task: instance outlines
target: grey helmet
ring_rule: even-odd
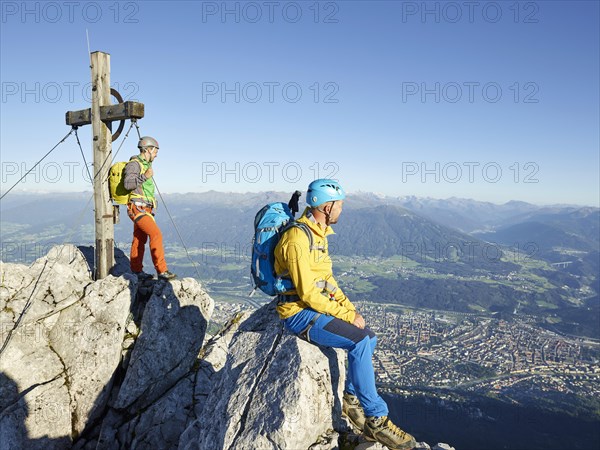
[[[138,143],[138,148],[142,151],[147,147],[154,147],[159,148],[159,145],[157,141],[153,138],[149,136],[145,136],[141,137]]]

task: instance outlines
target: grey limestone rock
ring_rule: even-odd
[[[2,316],[2,351],[0,361],[0,390],[4,394],[0,412],[0,442],[15,442],[13,448],[65,448],[103,408],[113,373],[119,361],[122,337],[131,297],[131,289],[135,290],[135,280],[110,277],[95,283],[91,280],[85,258],[74,246],[55,246],[47,256],[39,259],[28,268],[2,265],[2,275],[10,294],[6,303],[13,311]]]
[[[134,348],[125,377],[116,400],[110,405],[117,410],[126,410],[131,414],[149,406],[173,386],[191,370],[201,348],[208,322],[214,307],[214,302],[201,288],[196,281],[190,278],[168,282],[160,282],[155,285],[153,294],[145,309],[141,325],[141,331]]]
[[[125,332],[125,323],[129,312],[130,302],[137,283],[136,277],[124,278],[117,278],[110,276],[93,284],[88,287],[82,300],[61,312],[57,321],[49,335],[51,348],[56,352],[65,366],[65,377],[70,389],[73,433],[77,435],[81,433],[89,422],[97,419],[105,407],[112,384],[112,379],[121,357],[121,347]]]
[[[438,443],[431,449],[436,450],[454,450],[454,447],[452,447],[449,445],[445,443]]]
[[[219,333],[210,339],[202,349],[198,370],[196,374],[194,394],[196,407],[194,412],[197,418],[201,414],[206,399],[212,390],[213,385],[221,374],[221,370],[226,364],[231,341],[239,327],[250,315],[249,313],[239,313],[230,319]]]
[[[27,305],[26,313],[20,320],[25,323],[31,323],[65,308],[79,300],[83,295],[85,287],[92,282],[91,275],[85,258],[74,245],[60,245],[52,248],[47,255],[37,260],[29,267],[21,265],[2,263],[0,268],[2,280],[0,291],[0,323],[4,324],[17,321]]]
[[[198,357],[205,333],[214,305],[213,301],[194,279],[186,279],[155,283],[153,293],[145,308],[138,338],[135,344],[122,382],[110,403],[111,408],[103,422],[99,435],[97,449],[111,449],[148,448],[157,449],[177,448],[180,436],[194,417],[194,387],[198,365]]]
[[[222,329],[205,344],[200,353],[201,358],[198,363],[198,369],[195,375],[194,384],[194,400],[193,419],[179,439],[179,448],[183,449],[197,441],[204,425],[198,418],[200,417],[208,396],[211,392],[218,379],[222,374],[221,370],[226,364],[230,343],[241,323],[249,317],[249,313],[240,313],[235,315],[224,325]]]
[[[198,421],[202,425],[196,438],[186,442],[180,441],[180,449],[206,449],[211,448],[234,449],[263,449],[308,448],[319,441],[330,430],[345,427],[341,417],[341,401],[344,382],[344,365],[345,357],[342,351],[323,349],[303,341],[284,331],[272,302],[254,313],[240,325],[230,344],[228,358],[206,401],[202,414]]]
[[[193,385],[193,374],[189,374],[178,382],[175,386],[154,402],[146,409],[137,414],[130,415],[123,411],[110,410],[104,421],[96,450],[130,449],[134,448],[149,449],[168,449],[177,448],[181,434],[189,422],[192,409]]]

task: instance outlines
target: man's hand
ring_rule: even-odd
[[[153,175],[153,171],[152,166],[145,171],[144,176],[148,179],[152,177]]]
[[[365,321],[361,314],[360,315],[357,311],[355,317],[355,318],[352,324],[361,329],[364,329],[365,325]]]

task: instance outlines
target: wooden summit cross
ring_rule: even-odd
[[[123,102],[121,96],[113,89],[112,93],[120,103],[111,105],[110,70],[110,54],[98,51],[91,53],[92,97],[92,107],[84,110],[66,112],[66,124],[75,127],[92,124],[93,136],[93,157],[94,177],[93,181],[95,209],[95,279],[105,278],[114,264],[114,225],[115,217],[109,191],[108,176],[112,158],[112,141],[118,138],[126,119],[139,119],[144,117],[144,104],[130,101]],[[121,121],[118,131],[113,137],[112,130],[112,121]]]

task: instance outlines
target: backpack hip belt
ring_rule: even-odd
[[[130,200],[135,206],[142,207],[147,207],[155,209],[154,208],[154,204],[152,203],[141,200]]]
[[[311,320],[306,328],[304,329],[299,333],[298,332],[298,337],[310,343],[309,331],[315,324],[317,320],[321,315],[321,313],[317,313]]]
[[[315,283],[316,287],[322,290],[322,294],[326,296],[331,300],[334,300],[334,294],[337,289],[337,287],[330,283],[324,280],[320,280]],[[301,299],[299,295],[295,294],[278,294],[277,297],[278,303],[286,303],[300,301]]]
[[[296,294],[287,294],[289,295],[282,294],[278,294],[277,299],[279,304],[280,303],[284,303],[300,301],[302,299]]]

